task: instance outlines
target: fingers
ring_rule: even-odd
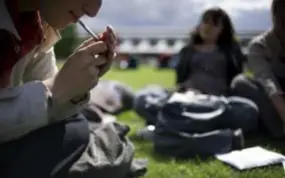
[[[112,51],[108,51],[107,55],[108,61],[112,62],[114,59],[116,55],[116,53]]]
[[[95,38],[91,38],[85,41],[77,47],[75,51],[77,51],[92,44],[93,43],[97,42],[99,40],[93,39]]]
[[[112,27],[108,26],[105,33],[102,34],[102,40],[100,41],[95,42],[94,39],[90,39],[84,42],[80,47],[79,51],[83,51],[82,56],[80,56],[81,60],[83,60],[84,65],[83,70],[95,70],[96,67],[97,73],[98,71],[97,76],[95,80],[96,80],[103,75],[109,70],[116,55],[115,51],[116,41],[117,39],[114,31]],[[89,71],[95,74],[92,75],[96,76],[95,72]]]
[[[113,27],[109,26],[108,25],[105,32],[104,32],[99,35],[99,39],[94,39],[93,37],[83,42],[76,50],[76,51],[80,50],[100,41],[101,41],[105,42],[108,49],[109,50],[114,51],[114,49],[117,43],[117,38],[114,30]]]
[[[106,56],[104,55],[95,55],[94,58],[94,63],[93,64],[97,66],[101,66],[105,64],[106,64],[107,60]]]
[[[100,66],[99,67],[100,72],[99,73],[100,78],[102,76],[110,69],[113,62],[113,59],[111,58],[109,59],[108,60],[105,64],[104,64]]]
[[[114,39],[117,39],[115,32],[112,26],[108,25],[107,28],[107,32],[109,32],[109,35],[110,33],[113,38],[114,36]]]
[[[111,26],[107,26],[107,32],[108,36],[107,41],[108,48],[108,52],[107,56],[109,60],[113,60],[114,59],[116,55],[115,50],[117,39],[116,35],[112,27]]]
[[[87,70],[88,70],[89,73],[92,78],[98,76],[99,72],[99,69],[95,66],[89,66]]]
[[[88,70],[88,75],[90,79],[91,83],[89,84],[91,84],[90,89],[94,87],[94,85],[95,87],[98,81],[98,78],[100,74],[99,72],[100,72],[99,68],[95,66],[89,66],[89,68],[85,70]]]
[[[117,42],[117,38],[115,33],[112,27],[111,26],[107,26],[108,41],[108,45],[109,44],[111,48],[115,48]]]
[[[94,43],[93,43],[85,47],[80,49],[81,50],[85,51],[89,54],[92,55],[100,54],[101,53],[105,53],[107,51],[107,47],[105,43],[101,41],[99,41]]]
[[[86,60],[89,61],[86,65],[84,66],[88,68],[90,66],[96,66],[99,70],[99,76],[101,76],[107,72],[110,68],[112,64],[113,60],[113,58],[107,58],[107,56],[105,55],[100,55],[92,56],[88,55],[88,58],[86,55]]]
[[[108,64],[106,64],[102,66],[99,67],[99,72],[100,70],[99,74],[99,77],[101,77],[109,70],[111,65],[110,64],[109,62]]]

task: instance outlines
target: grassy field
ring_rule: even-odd
[[[282,166],[276,166],[268,168],[257,169],[244,172],[239,172],[214,159],[210,159],[206,161],[199,161],[199,159],[184,161],[182,162],[162,157],[153,153],[151,143],[138,140],[134,138],[133,141],[136,147],[136,157],[148,158],[149,162],[148,171],[146,178],[217,178],[281,178],[285,176]],[[159,84],[166,87],[172,87],[174,82],[174,73],[169,70],[158,70],[147,67],[141,67],[140,69],[133,71],[125,71],[111,70],[104,78],[121,81],[131,86],[135,89],[139,89],[147,84]],[[142,119],[138,117],[134,112],[128,112],[118,117],[120,121],[129,125],[132,129],[129,137],[133,138],[137,129],[141,129],[144,125]],[[261,139],[262,145],[264,145],[274,149],[276,149],[267,142]]]

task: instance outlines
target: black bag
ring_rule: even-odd
[[[228,98],[198,94],[192,93],[190,94],[174,94],[162,108],[159,113],[154,136],[154,148],[156,152],[170,156],[181,158],[187,158],[195,156],[205,157],[214,155],[218,153],[224,153],[232,150],[233,148],[234,131],[240,128],[246,132],[256,129],[257,126],[258,110],[254,103],[247,99],[236,97],[232,97]]]

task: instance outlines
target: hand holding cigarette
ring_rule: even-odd
[[[92,31],[83,21],[79,19],[78,22],[82,27],[84,29],[89,33],[92,37],[84,42],[78,47],[76,51],[80,49],[90,45],[94,43],[99,41],[103,41],[106,44],[107,48],[107,52],[103,54],[95,54],[94,57],[96,60],[96,65],[99,67],[100,71],[100,76],[104,75],[109,69],[116,55],[115,48],[116,48],[117,40],[116,34],[111,26],[107,26],[106,30],[102,33],[98,35],[92,32]],[[76,16],[75,19],[77,19]]]

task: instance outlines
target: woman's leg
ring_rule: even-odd
[[[68,119],[65,121],[43,128],[31,133],[23,138],[0,145],[0,177],[23,178],[66,178],[70,168],[81,156],[88,144],[89,140],[88,122],[81,116]]]

